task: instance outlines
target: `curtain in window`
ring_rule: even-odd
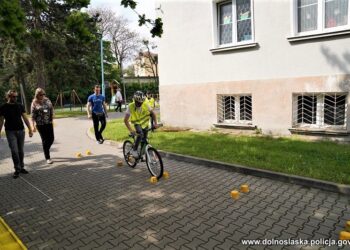
[[[236,0],[236,4],[237,22],[237,42],[250,40],[252,39],[252,35],[251,14],[251,1],[249,0]]]
[[[297,5],[298,3],[298,32],[303,32],[308,31],[317,30],[318,7],[318,0],[298,0]]]
[[[348,23],[348,0],[326,0],[325,3],[325,28],[330,28],[345,25],[349,24]]]
[[[220,33],[220,38],[219,42],[220,44],[224,44],[231,43],[232,41],[232,4],[230,3],[226,4],[224,4],[220,5],[219,10],[220,10],[219,14],[220,21],[219,25]]]

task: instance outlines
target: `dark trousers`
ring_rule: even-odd
[[[104,114],[102,115],[97,115],[94,113],[92,113],[93,124],[94,126],[95,136],[97,141],[102,140],[103,140],[102,132],[103,132],[106,126],[106,118]],[[99,129],[99,123],[101,123],[101,127]]]
[[[148,128],[142,129],[143,128],[139,125],[138,124],[134,125],[137,135],[134,146],[133,150],[137,150],[138,147],[141,141],[141,148],[142,148],[146,141],[148,133]]]
[[[45,158],[46,160],[50,159],[50,149],[54,141],[54,135],[53,124],[51,123],[52,124],[38,125],[37,124],[37,128],[39,133],[41,137],[43,147]]]
[[[11,152],[14,165],[15,171],[19,171],[24,168],[24,147],[25,131],[23,130],[20,130],[16,131],[6,131],[6,135],[7,139]]]
[[[117,101],[117,107],[115,109],[116,112],[118,112],[118,108],[121,113],[122,111],[121,106],[122,108],[122,102],[121,101]]]

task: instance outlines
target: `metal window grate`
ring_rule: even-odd
[[[246,123],[248,120],[249,124],[252,120],[252,96],[246,96],[224,95],[217,95],[217,117],[218,123]]]
[[[347,122],[346,118],[347,108],[347,95],[340,93],[309,93],[305,94],[298,94],[294,95],[293,102],[293,127],[306,127],[323,128],[332,127],[341,129],[345,129]]]
[[[345,125],[345,120],[346,114],[345,116],[346,106],[346,95],[338,95],[334,94],[336,95],[326,95],[324,101],[324,123],[328,125]]]
[[[317,96],[315,95],[301,95],[303,96],[298,96],[298,101],[297,99],[298,105],[298,113],[297,111],[298,119],[298,123],[301,124],[316,124],[317,108]]]
[[[252,121],[252,97],[250,96],[241,96],[240,99],[240,120]]]

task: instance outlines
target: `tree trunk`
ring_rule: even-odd
[[[43,52],[41,47],[41,43],[37,43],[39,44],[36,47],[36,83],[37,87],[39,87],[45,89],[47,85],[46,75],[45,68],[45,64]]]

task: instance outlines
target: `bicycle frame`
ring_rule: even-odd
[[[148,148],[153,146],[149,143],[148,138],[147,136],[144,143],[144,145],[142,145],[142,139],[143,139],[142,137],[140,143],[141,149],[139,153],[139,159],[138,157],[137,161],[142,160],[142,158],[146,153],[148,158],[149,157],[148,152]],[[129,135],[133,140],[133,144],[135,144],[136,139],[137,135]],[[150,131],[153,131],[153,129],[148,129],[148,133]]]

